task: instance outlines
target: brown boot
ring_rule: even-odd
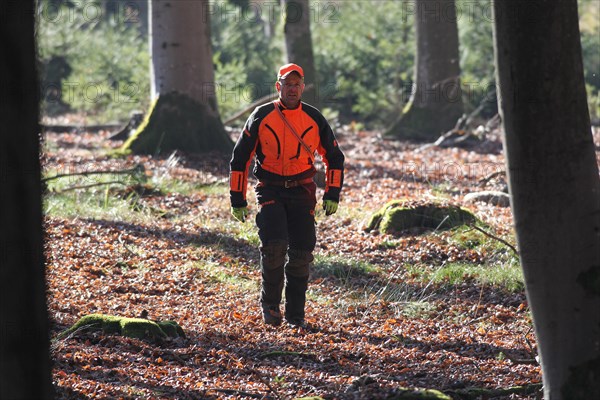
[[[275,326],[279,326],[282,321],[282,315],[279,309],[279,305],[263,305],[262,307],[263,317],[264,323],[268,325]]]

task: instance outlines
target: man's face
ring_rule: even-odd
[[[280,98],[284,105],[288,108],[292,109],[297,108],[301,100],[301,96],[304,89],[304,83],[302,78],[296,73],[292,72],[283,79],[277,81],[276,86]]]

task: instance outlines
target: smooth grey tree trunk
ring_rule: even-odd
[[[213,115],[218,116],[218,109],[214,92],[214,86],[215,82],[210,35],[210,25],[208,7],[208,0],[152,0],[150,5],[151,23],[151,60],[153,72],[152,79],[152,97],[156,98],[160,94],[176,91],[186,95],[201,104],[209,104]]]
[[[212,150],[229,151],[233,148],[233,142],[227,135],[221,121],[218,109],[211,45],[209,0],[149,0],[151,65],[151,96],[153,104],[146,121],[124,146],[136,153],[159,153],[175,150],[182,150],[190,152],[204,152]]]
[[[318,93],[319,88],[314,58],[312,39],[310,28],[310,17],[309,0],[282,0],[282,5],[285,17],[284,24],[284,28],[285,42],[288,62],[295,63],[302,67],[305,75],[305,83],[313,85],[303,92],[302,100],[316,107],[321,107],[321,104]]]
[[[41,192],[39,153],[39,93],[34,34],[34,1],[4,1],[0,9],[0,118],[2,122],[3,142],[0,148],[0,375],[0,399],[51,399],[52,395],[50,372],[48,322],[43,254]]]
[[[417,0],[412,3],[415,9],[407,7],[407,13],[414,13],[417,48],[416,53],[414,80],[409,101],[399,119],[386,131],[386,135],[392,135],[400,138],[419,139],[434,139],[455,126],[457,121],[463,115],[463,106],[460,83],[459,46],[455,0]]]
[[[600,181],[586,100],[576,0],[530,0],[526,1],[496,0],[494,4],[494,20],[495,52],[499,90],[499,107],[504,124],[507,165],[514,218],[529,302],[533,315],[542,367],[546,400],[600,398]]]

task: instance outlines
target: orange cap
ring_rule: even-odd
[[[282,66],[279,70],[278,75],[278,79],[285,79],[291,72],[295,72],[299,74],[302,79],[304,76],[303,69],[298,65],[293,63],[289,63]]]

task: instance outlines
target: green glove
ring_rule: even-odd
[[[332,214],[336,213],[336,212],[338,208],[338,202],[331,200],[324,200],[323,204],[323,208],[325,211],[326,216],[332,215]]]
[[[231,207],[231,212],[234,218],[239,221],[243,223],[245,220],[248,214],[248,208],[246,207]]]

